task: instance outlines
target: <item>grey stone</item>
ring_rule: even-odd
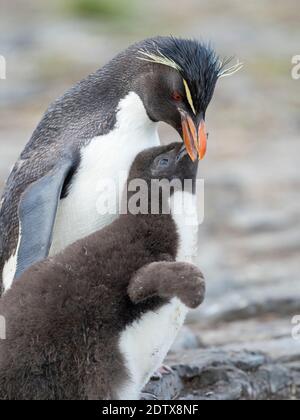
[[[170,375],[162,381],[151,382],[146,388],[159,399],[217,400],[261,400],[296,399],[300,397],[300,364],[282,364],[259,352],[239,351],[238,352],[219,349],[209,349],[207,350],[193,350],[170,357],[169,361],[174,370],[174,374]]]

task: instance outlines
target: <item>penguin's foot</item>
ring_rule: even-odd
[[[173,369],[170,367],[166,365],[162,365],[160,368],[155,371],[151,377],[151,380],[160,380],[164,377],[163,376],[169,375],[173,373]]]

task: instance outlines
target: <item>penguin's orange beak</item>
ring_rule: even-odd
[[[185,112],[181,112],[181,116],[182,130],[183,140],[187,151],[192,161],[196,161],[197,157],[201,160],[203,159],[206,153],[207,147],[207,136],[205,122],[203,118],[201,118],[199,124],[196,126],[192,118]]]

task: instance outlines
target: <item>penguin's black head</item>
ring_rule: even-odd
[[[149,149],[139,154],[136,158],[131,168],[128,181],[136,180],[140,179],[146,181],[150,189],[151,187],[151,182],[166,180],[170,182],[175,181],[180,181],[179,186],[183,185],[186,180],[190,180],[195,182],[197,174],[198,164],[197,160],[193,162],[189,157],[185,148],[181,143],[173,143],[167,146],[162,146]]]
[[[126,206],[126,213],[135,214],[169,214],[170,210],[170,199],[173,194],[187,192],[192,194],[196,194],[196,179],[198,164],[198,160],[192,161],[188,155],[184,146],[180,143],[174,143],[167,146],[163,146],[149,149],[139,154],[136,158],[131,168],[127,182],[126,195],[123,200],[122,205]]]
[[[146,40],[139,44],[136,54],[141,64],[138,75],[134,82],[135,90],[142,99],[149,117],[154,121],[163,121],[176,129],[183,139],[188,153],[193,161],[198,157],[202,159],[205,155],[207,144],[207,135],[205,125],[205,113],[213,95],[216,83],[222,72],[222,64],[211,47],[194,40],[179,39],[171,37],[160,37]]]

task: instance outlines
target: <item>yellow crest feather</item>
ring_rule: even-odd
[[[192,97],[187,81],[184,78],[183,81],[186,93],[187,99],[192,110],[195,115],[196,115],[196,111],[194,105]]]
[[[175,62],[164,55],[158,50],[157,49],[157,54],[156,54],[141,50],[141,51],[138,52],[144,56],[145,57],[137,57],[141,60],[142,60],[154,63],[165,65],[175,69],[175,70],[179,71],[181,70],[179,66]]]
[[[244,66],[245,65],[238,60],[237,59],[237,63],[234,65],[228,68],[228,67],[221,70],[220,71],[218,75],[219,79],[220,78],[228,77],[236,73],[241,70]],[[223,63],[224,62],[220,61],[220,67],[223,67]]]

